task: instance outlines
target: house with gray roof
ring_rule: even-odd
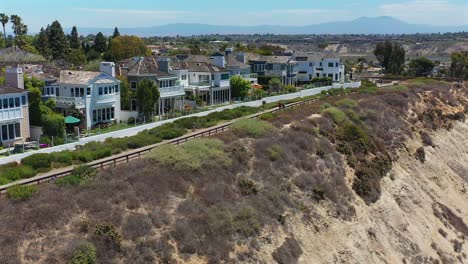
[[[57,110],[66,115],[75,108],[84,115],[85,119],[86,128],[90,129],[94,126],[103,123],[117,122],[120,121],[121,100],[120,99],[120,82],[115,76],[115,64],[111,62],[101,62],[101,72],[62,70],[54,81],[47,82],[43,89],[42,93],[44,100],[51,99],[56,101]]]
[[[329,77],[334,82],[344,82],[345,80],[344,65],[338,55],[332,52],[327,53],[321,52],[310,52],[306,53],[294,53],[293,57],[297,61],[298,65],[298,70],[297,81],[303,83],[310,82],[312,79],[317,78]]]

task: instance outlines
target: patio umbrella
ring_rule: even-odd
[[[68,124],[75,124],[80,122],[81,120],[72,116],[67,116],[65,119],[65,123]]]

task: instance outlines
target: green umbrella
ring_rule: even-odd
[[[67,116],[65,119],[65,123],[68,124],[75,124],[80,122],[81,120],[72,116]]]

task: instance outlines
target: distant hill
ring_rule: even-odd
[[[412,24],[390,17],[384,16],[372,18],[363,17],[350,21],[343,21],[301,26],[260,25],[252,26],[231,26],[200,24],[194,24],[180,23],[149,27],[127,28],[118,28],[122,34],[135,35],[144,37],[153,36],[172,36],[179,35],[183,36],[213,34],[264,34],[268,33],[275,34],[402,34],[425,33],[439,33],[468,31],[468,25],[462,26],[439,26],[416,24]],[[111,35],[114,28],[79,28],[79,32],[84,35],[102,32],[107,35]]]

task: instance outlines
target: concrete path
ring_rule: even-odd
[[[258,107],[262,105],[262,101],[269,103],[315,95],[321,93],[321,91],[339,87],[350,88],[358,88],[361,84],[359,81],[354,83],[349,83],[310,89],[302,90],[299,92],[275,96],[264,98],[260,100],[242,103],[229,105],[217,108],[207,111],[181,117],[156,122],[120,130],[98,135],[82,138],[77,142],[62,145],[19,154],[12,155],[8,157],[0,158],[0,165],[15,162],[19,162],[24,158],[31,155],[39,153],[49,153],[58,152],[66,150],[75,150],[77,146],[86,144],[95,141],[103,141],[108,138],[120,138],[129,136],[133,136],[144,130],[148,130],[179,119],[194,116],[205,116],[211,113],[221,111],[227,109],[231,109],[243,106]]]

